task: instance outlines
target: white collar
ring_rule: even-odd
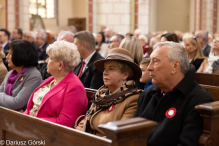
[[[85,61],[86,66],[87,65],[92,57],[96,51],[95,51],[92,53],[85,59],[82,61]]]
[[[4,42],[6,43],[2,44],[2,48],[4,48],[7,44],[9,42]]]

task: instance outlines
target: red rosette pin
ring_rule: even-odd
[[[108,112],[111,112],[113,109],[113,104],[108,108]]]
[[[20,80],[19,82],[21,83],[24,79],[26,77],[23,76]]]
[[[169,108],[166,112],[165,114],[167,118],[173,118],[175,115],[177,111],[176,110],[173,106],[172,108]]]

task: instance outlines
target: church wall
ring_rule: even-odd
[[[0,24],[0,28],[5,28],[6,26],[6,6],[5,8],[6,4],[5,2],[7,1],[3,0],[0,0],[0,17],[1,19]]]
[[[190,6],[190,0],[157,0],[157,18],[156,16],[157,22],[157,26],[156,30],[159,31],[166,30],[170,32],[172,32],[176,30],[180,30],[184,32],[185,32],[189,31],[189,24]]]

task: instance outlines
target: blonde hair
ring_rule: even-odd
[[[140,63],[143,58],[143,49],[141,43],[139,39],[135,37],[127,37],[129,38],[124,38],[121,43],[119,47],[120,48],[126,49],[127,50],[133,55],[135,60],[139,63]]]
[[[81,59],[80,60],[80,55],[75,44],[67,42],[63,40],[59,41],[57,41],[52,44],[51,44],[47,47],[46,54],[51,53],[51,56],[55,58],[56,61],[62,61],[67,71],[71,71],[80,63]]]
[[[204,59],[205,57],[203,54],[201,46],[197,38],[195,37],[187,37],[183,39],[185,40],[183,41],[188,41],[194,46],[197,48],[196,51],[196,53],[194,57],[194,60],[199,59]]]

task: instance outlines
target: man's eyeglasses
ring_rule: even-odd
[[[213,42],[219,42],[219,39],[213,39]]]
[[[109,41],[110,44],[114,42],[118,42],[118,40],[116,41]]]

